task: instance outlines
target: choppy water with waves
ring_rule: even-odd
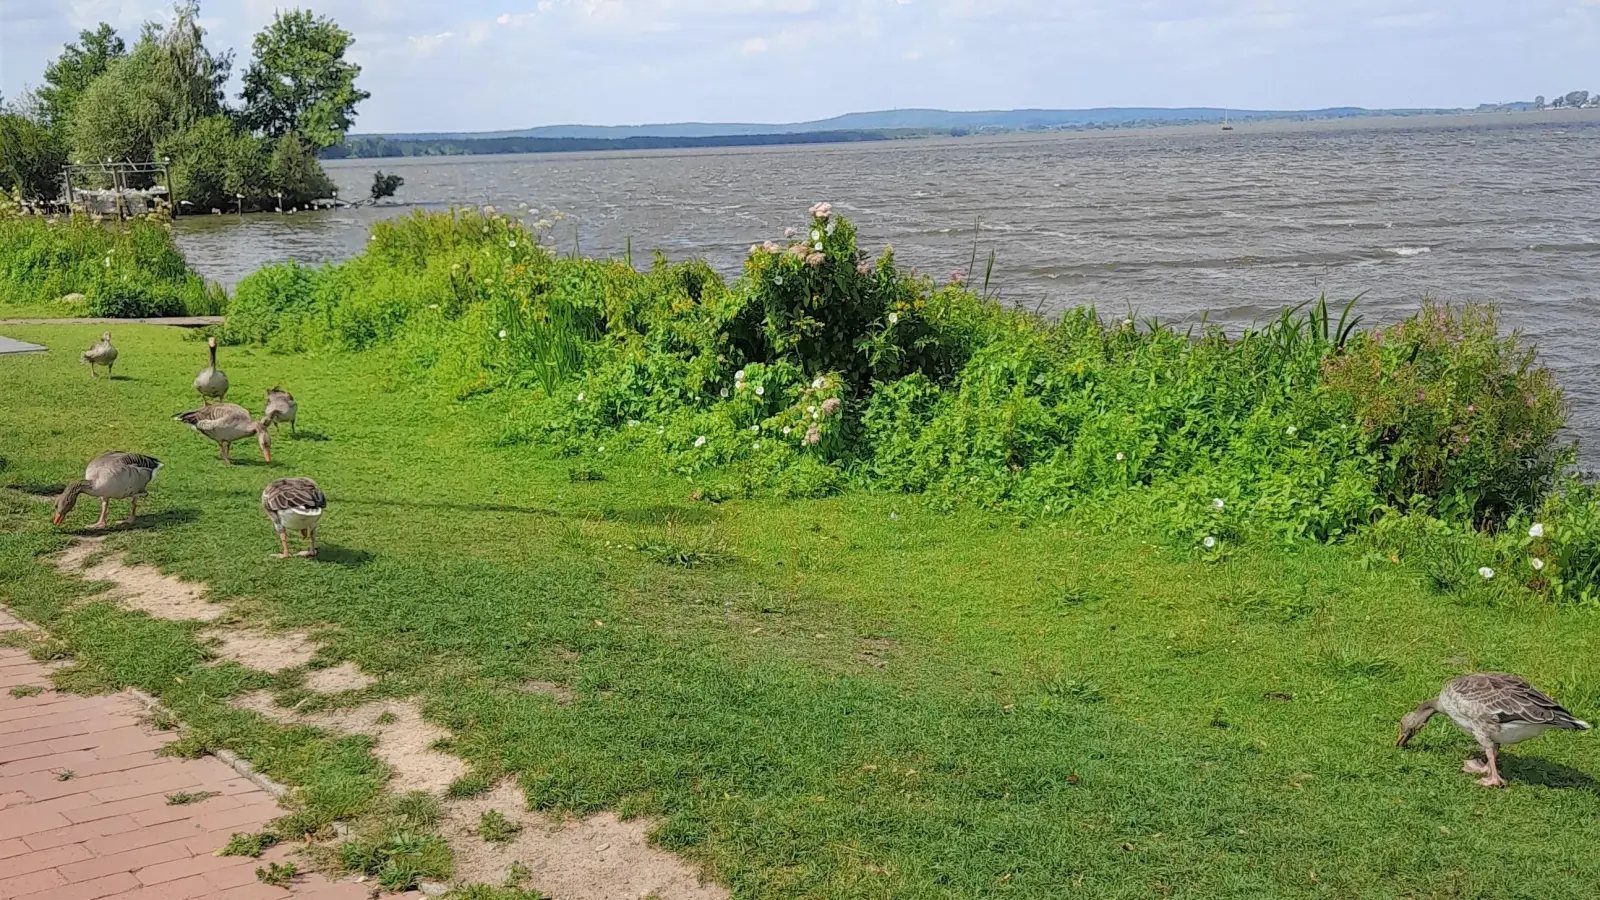
[[[893,245],[901,263],[943,276],[995,250],[994,284],[1005,301],[1049,311],[1092,302],[1105,314],[1240,326],[1272,318],[1281,307],[1325,294],[1332,300],[1364,295],[1357,308],[1371,321],[1390,321],[1414,310],[1423,298],[1495,301],[1509,323],[1536,339],[1544,360],[1558,370],[1572,405],[1574,428],[1588,448],[1600,448],[1600,126],[1579,120],[1519,123],[1462,121],[1443,126],[1205,130],[770,148],[348,161],[327,165],[343,196],[361,196],[378,167],[404,176],[403,206],[251,217],[197,217],[179,221],[180,244],[197,270],[228,285],[269,260],[335,260],[359,251],[371,221],[410,210],[468,203],[564,212],[553,237],[558,247],[620,256],[631,237],[636,263],[658,248],[674,259],[699,254],[734,275],[748,246],[802,224],[809,204],[825,198],[858,225],[865,248]]]

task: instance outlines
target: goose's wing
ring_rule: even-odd
[[[90,464],[91,471],[97,467],[116,468],[127,468],[140,469],[153,472],[161,467],[160,461],[154,458],[140,454],[120,451],[110,451],[95,458]]]
[[[316,483],[308,478],[286,478],[276,480],[268,484],[263,491],[261,500],[263,508],[269,512],[282,512],[288,510],[320,510],[326,508],[326,498]]]
[[[193,427],[231,422],[246,422],[251,420],[247,410],[235,404],[213,404],[178,414],[174,418]]]
[[[1555,701],[1519,676],[1507,673],[1489,672],[1462,676],[1450,684],[1451,689],[1461,697],[1481,709],[1487,717],[1501,724],[1528,724],[1571,729],[1581,729],[1584,725]]]

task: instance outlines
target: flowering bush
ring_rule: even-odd
[[[1572,458],[1571,447],[1557,438],[1567,416],[1564,401],[1550,371],[1538,365],[1533,350],[1516,335],[1501,336],[1491,307],[1471,306],[1458,310],[1430,304],[1419,314],[1388,329],[1357,336],[1343,353],[1327,357],[1322,376],[1331,396],[1370,440],[1383,459],[1382,501],[1406,508],[1417,507],[1444,516],[1467,516],[1481,523],[1536,505]]]
[[[22,215],[8,206],[0,210],[0,303],[58,304],[67,295],[82,294],[86,305],[77,311],[63,307],[63,313],[111,317],[136,317],[218,313],[227,302],[220,289],[212,290],[189,267],[174,243],[169,224],[154,216],[118,223],[81,215],[57,217]]]

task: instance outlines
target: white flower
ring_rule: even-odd
[[[746,371],[741,369],[736,372],[734,377],[736,382],[741,382],[745,380],[746,376]]]
[[[585,398],[585,392],[579,392],[576,397],[576,402],[582,402]]]
[[[1495,573],[1492,568],[1486,566],[1480,568],[1477,573],[1486,580],[1494,579]]]
[[[1037,385],[1042,386],[1046,384],[1046,379],[1045,375],[1041,373],[1035,377],[1034,382]]]
[[[751,425],[749,431],[753,434],[759,434],[760,430],[760,425]]]
[[[1220,510],[1225,507],[1225,501],[1221,498],[1213,498],[1212,504],[1214,508]]]
[[[602,454],[605,452],[605,447],[602,445],[598,447],[598,452]]]
[[[507,242],[510,249],[515,249],[517,245],[516,240],[511,240]]]
[[[1544,568],[1545,564],[1542,559],[1536,557],[1531,559],[1531,565],[1536,571],[1540,571]]]
[[[821,231],[814,228],[811,232],[811,239],[815,242],[820,242],[822,235]]]
[[[707,442],[707,436],[701,435],[695,440],[694,445],[696,448],[703,447]]]
[[[1203,546],[1207,549],[1211,549],[1215,548],[1217,541],[1213,536],[1206,536],[1202,542]]]
[[[764,395],[764,386],[758,385],[754,389],[755,394],[759,397]]]
[[[812,388],[820,390],[825,386],[826,382],[823,376],[819,375],[812,383]]]
[[[628,419],[626,425],[630,428],[637,428],[640,424],[639,420],[633,419]]]
[[[1544,535],[1544,525],[1541,523],[1534,523],[1530,528],[1528,533],[1531,538],[1542,538]]]
[[[1122,323],[1123,327],[1133,327],[1133,320],[1129,319],[1124,319]]]
[[[1297,426],[1291,425],[1285,429],[1285,433],[1290,436],[1294,436],[1297,432]]]
[[[664,426],[658,426],[657,431],[658,435],[664,434]]]
[[[435,310],[439,309],[439,304],[435,303],[433,304],[429,304],[428,307],[431,310]]]
[[[751,446],[753,450],[759,450],[762,444],[758,441],[753,442]]]
[[[722,398],[727,398],[729,395],[729,389],[726,387],[721,388],[719,393]]]
[[[891,326],[896,325],[898,321],[898,317],[897,313],[891,312],[888,316],[888,322]]]
[[[835,231],[838,224],[834,221],[829,221],[829,222],[825,229],[826,233],[831,236]]]
[[[814,251],[819,252],[823,251],[824,247],[821,241],[817,241],[813,246]]]
[[[1118,451],[1115,456],[1115,459],[1120,462],[1125,460],[1125,453]]]
[[[107,256],[104,260],[104,267],[110,268],[112,260],[110,256]]]
[[[502,340],[506,339],[507,335],[507,329],[500,329],[498,333],[498,337]],[[429,308],[437,308],[436,306]],[[581,401],[581,394],[579,398]]]
[[[774,284],[780,287],[783,283],[783,279],[781,275],[774,277]]]
[[[786,426],[782,429],[782,433],[784,436],[788,436],[792,430],[790,426]]]
[[[815,417],[818,408],[814,405],[807,406],[807,412]]]

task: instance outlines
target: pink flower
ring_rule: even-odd
[[[782,250],[777,244],[772,241],[768,240],[761,245],[761,249],[765,252],[771,254],[779,254]]]
[[[1466,412],[1470,414],[1476,413],[1476,408],[1475,404],[1469,404],[1467,408],[1466,407]]]
[[[825,261],[825,255],[820,252],[813,252],[806,259],[807,266],[816,267],[820,266]]]
[[[792,227],[786,227],[784,233],[785,238],[792,238],[795,234],[795,229]]]
[[[823,417],[827,417],[836,414],[842,406],[842,402],[839,398],[835,397],[826,399],[821,407],[821,412]]]
[[[950,279],[951,283],[963,285],[966,283],[967,275],[964,270],[956,270],[951,273]]]
[[[1426,401],[1425,392],[1421,391],[1417,391],[1417,400],[1420,402]]]
[[[870,274],[872,268],[869,262],[863,261],[857,264],[856,270],[859,274],[864,276]]]
[[[819,202],[811,207],[810,214],[815,218],[825,219],[831,217],[831,204],[824,202]]]
[[[788,253],[793,256],[803,259],[807,256],[808,252],[807,246],[803,244],[794,244],[789,248]]]
[[[819,444],[821,440],[821,434],[816,424],[812,424],[804,436],[802,443],[806,446],[814,446]]]

